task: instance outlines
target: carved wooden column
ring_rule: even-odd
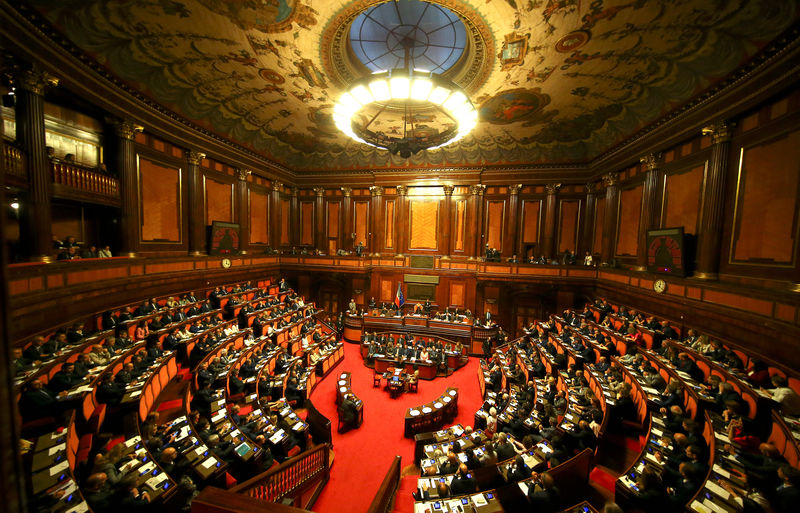
[[[545,186],[547,194],[545,210],[544,231],[542,241],[542,255],[546,257],[548,261],[552,260],[556,251],[556,224],[557,196],[562,184],[548,184]]]
[[[301,235],[300,230],[299,194],[299,188],[295,186],[291,187],[290,210],[290,217],[289,224],[290,228],[289,243],[292,246],[296,246],[300,244]]]
[[[442,221],[442,239],[441,237],[442,245],[440,250],[441,258],[446,260],[450,258],[451,251],[452,229],[452,207],[453,209],[452,197],[454,190],[454,185],[445,184],[443,187],[445,197],[444,201]]]
[[[344,195],[342,206],[342,216],[343,228],[340,232],[340,236],[339,247],[345,250],[350,250],[354,247],[352,235],[353,230],[352,215],[352,188],[348,187],[342,187],[341,189]]]
[[[596,215],[597,183],[591,182],[585,185],[587,193],[585,204],[585,215],[583,216],[584,222],[582,229],[581,236],[576,253],[580,262],[586,251],[593,252],[594,229],[595,225]]]
[[[518,238],[519,199],[519,194],[523,184],[514,184],[509,187],[509,193],[508,212],[505,225],[505,232],[502,256],[507,258],[518,254],[517,242]]]
[[[367,251],[370,256],[380,256],[380,250],[379,246],[380,242],[379,232],[383,222],[384,200],[383,202],[384,187],[375,185],[369,188],[371,196],[371,201],[369,219],[369,233],[367,239]]]
[[[470,200],[472,203],[472,210],[474,213],[474,220],[471,232],[473,235],[472,253],[470,260],[478,259],[485,255],[483,242],[484,236],[483,230],[484,226],[483,219],[483,197],[486,187],[483,183],[470,186]]]
[[[601,262],[607,264],[613,259],[616,240],[616,236],[619,196],[617,174],[612,172],[603,176],[603,182],[606,188],[605,212],[602,242]]]
[[[734,124],[721,121],[703,129],[703,134],[712,136],[712,150],[703,195],[703,207],[698,239],[697,269],[694,274],[696,278],[713,280],[718,278],[719,265],[721,256],[721,243],[725,185],[730,145]]]
[[[279,248],[281,244],[281,233],[282,221],[281,219],[282,213],[280,197],[280,191],[283,187],[282,183],[274,181],[271,184],[270,204],[269,211],[270,215],[268,220],[269,224],[269,232],[270,246],[273,250]]]
[[[114,123],[114,127],[117,138],[117,157],[116,162],[120,188],[121,211],[120,220],[121,246],[118,251],[118,255],[134,257],[139,248],[139,205],[138,184],[136,164],[135,135],[144,129],[128,119]]]
[[[249,194],[247,178],[251,173],[251,170],[237,169],[236,172],[237,177],[236,190],[236,203],[237,221],[240,227],[240,254],[248,254],[250,249],[250,224]]]
[[[314,235],[315,247],[319,250],[327,253],[327,235],[325,227],[325,212],[324,195],[325,189],[322,187],[313,188],[315,196],[314,210],[315,212]]]
[[[33,261],[48,262],[53,260],[52,218],[51,211],[51,188],[52,180],[45,139],[44,95],[48,87],[58,85],[59,80],[45,71],[34,69],[23,72],[18,80],[16,107],[16,136],[27,158],[29,188],[27,198],[21,207],[22,221],[22,229],[20,235],[26,255]]]
[[[188,233],[189,247],[189,254],[193,256],[199,256],[207,254],[205,210],[205,195],[203,177],[200,165],[206,154],[193,150],[185,151],[185,155],[187,162],[187,170],[189,185],[188,189],[189,203]]]
[[[659,205],[659,185],[661,181],[660,159],[660,155],[654,154],[650,154],[640,158],[640,162],[647,167],[643,188],[638,237],[637,264],[634,270],[641,271],[646,271],[647,267],[647,231],[656,228],[658,223]]]

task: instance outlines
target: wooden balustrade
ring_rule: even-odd
[[[396,492],[399,485],[401,469],[401,456],[396,456],[392,462],[386,475],[381,485],[369,507],[366,513],[385,513],[391,510],[391,506]]]
[[[62,162],[51,162],[51,171],[53,183],[82,191],[105,196],[115,197],[119,197],[119,187],[118,180],[113,177],[105,175],[91,169],[68,163]]]
[[[328,481],[330,473],[330,444],[321,444],[286,461],[280,465],[261,474],[231,489],[232,492],[245,494],[264,501],[273,502],[279,502],[286,498],[292,499],[296,506],[307,508],[311,506],[324,485]]]
[[[5,166],[6,174],[27,180],[27,176],[24,153],[17,147],[7,141],[3,141],[3,158],[5,162]]]

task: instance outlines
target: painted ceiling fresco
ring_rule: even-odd
[[[332,105],[344,89],[328,72],[329,50],[322,39],[337,24],[351,23],[343,13],[380,2],[362,0],[27,0],[75,45],[136,90],[188,120],[296,170],[417,166],[588,162],[727,77],[798,19],[797,0],[442,0],[438,2],[469,18],[467,25],[488,28],[485,48],[491,49],[485,74],[469,88],[481,118],[474,132],[457,143],[405,159],[339,135],[331,119]]]

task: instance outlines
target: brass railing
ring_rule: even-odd
[[[117,179],[100,173],[91,169],[68,163],[60,162],[51,162],[51,167],[53,183],[62,185],[83,191],[101,195],[115,197],[119,195],[119,187]]]
[[[264,501],[278,502],[286,498],[299,499],[305,491],[317,485],[322,485],[328,480],[330,469],[329,465],[330,445],[323,444],[315,447],[231,489],[233,492],[245,494]]]

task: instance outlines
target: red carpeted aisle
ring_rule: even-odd
[[[405,412],[409,407],[421,405],[440,396],[449,385],[459,389],[459,412],[454,422],[472,426],[475,411],[483,404],[479,392],[477,372],[478,358],[470,358],[470,362],[447,378],[439,377],[432,381],[419,380],[419,393],[408,393],[392,400],[388,392],[380,388],[373,388],[373,371],[365,366],[360,355],[358,345],[345,343],[345,357],[342,363],[318,385],[312,395],[312,400],[316,408],[331,420],[335,458],[331,471],[331,478],[312,510],[321,513],[339,513],[345,510],[352,513],[365,512],[381,483],[394,457],[400,454],[402,467],[413,464],[414,440],[403,437]],[[360,428],[341,434],[336,431],[338,420],[335,398],[337,377],[344,371],[350,371],[353,392],[364,401],[364,422]],[[407,504],[413,501],[409,493],[399,493],[396,510],[411,511]]]

